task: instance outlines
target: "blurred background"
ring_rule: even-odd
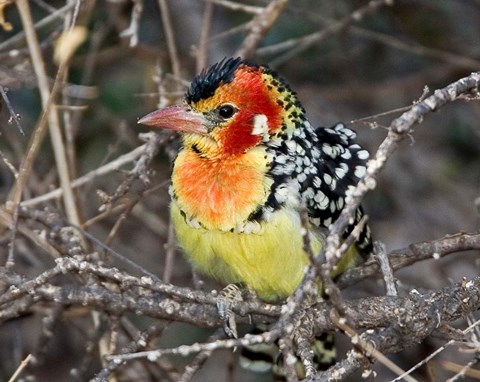
[[[96,169],[142,144],[137,134],[148,130],[136,124],[137,119],[161,105],[180,101],[192,77],[203,67],[237,53],[244,44],[254,15],[269,5],[268,1],[128,1],[53,1],[31,0],[29,4],[50,86],[54,83],[59,64],[54,59],[55,43],[74,16],[77,24],[84,27],[85,37],[67,64],[57,101],[72,179]],[[330,125],[342,120],[357,131],[361,143],[374,153],[399,109],[408,107],[430,92],[480,69],[480,0],[427,0],[379,2],[366,13],[367,1],[353,0],[325,1],[297,0],[288,2],[278,18],[247,57],[253,61],[268,64],[283,76],[297,93],[313,125]],[[385,243],[387,251],[461,232],[480,231],[480,102],[457,101],[428,116],[400,146],[380,176],[376,189],[367,196],[364,204],[375,239]],[[118,207],[140,198],[110,238],[123,210],[100,214],[101,201],[97,189],[111,196],[126,177],[120,169],[101,176],[76,189],[76,196],[84,228],[119,253],[176,285],[192,286],[192,271],[179,252],[167,261],[164,248],[168,240],[168,185],[171,163],[179,143],[173,136],[154,160],[150,189],[139,196],[134,188],[115,203]],[[21,136],[4,101],[0,117],[0,153],[18,170],[42,111],[37,81],[17,6],[0,1],[0,82],[26,134]],[[39,381],[89,380],[100,368],[98,361],[88,365],[81,376],[72,380],[71,369],[79,367],[85,348],[89,317],[75,318],[65,316],[42,364],[26,374]],[[479,273],[479,253],[472,252],[417,264],[396,273],[404,290],[442,287]],[[22,359],[36,344],[43,314],[35,313],[0,325],[0,380],[7,380]],[[35,161],[22,200],[36,198],[58,187],[59,182],[50,139],[46,138]],[[270,376],[258,376],[237,368],[237,353],[215,352],[193,381],[267,381]],[[16,240],[16,271],[31,277],[50,267],[53,260],[21,235]],[[212,331],[174,323],[159,338],[157,345],[168,347],[205,340]],[[439,362],[446,359],[461,366],[471,359],[455,349],[444,353],[414,375],[420,380],[443,380],[452,374]],[[409,368],[442,344],[442,340],[430,339],[423,344],[391,358],[403,368]],[[0,192],[5,203],[16,180],[3,159],[0,163]],[[382,293],[381,283],[371,282],[346,294],[357,297]],[[64,214],[61,199],[50,199],[34,205]],[[126,371],[118,380],[170,380]],[[7,257],[9,234],[3,233],[0,260],[3,265]],[[130,317],[140,327],[148,327],[152,320],[145,317]],[[172,358],[172,367],[182,370],[188,359]],[[392,377],[382,366],[376,366],[381,381]],[[360,8],[363,17],[352,17]],[[131,169],[131,162],[123,170]]]

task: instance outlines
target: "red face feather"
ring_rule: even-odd
[[[198,110],[202,111],[215,108],[227,103],[232,105],[238,110],[232,118],[219,126],[212,133],[218,140],[220,148],[224,156],[242,154],[254,147],[262,140],[261,136],[252,133],[254,126],[254,118],[258,115],[264,115],[267,121],[269,134],[276,131],[281,127],[283,109],[274,101],[277,93],[268,88],[268,77],[264,78],[261,68],[241,67],[236,72],[233,81],[220,86],[212,97],[206,100],[201,100],[193,106]]]

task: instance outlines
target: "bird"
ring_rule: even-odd
[[[284,79],[267,65],[259,65],[238,57],[231,57],[217,62],[194,77],[181,104],[173,105],[154,111],[141,118],[138,123],[153,127],[181,132],[182,146],[174,162],[169,193],[171,197],[170,213],[179,245],[196,270],[226,285],[235,284],[254,292],[262,301],[277,304],[292,295],[301,282],[310,259],[304,245],[305,230],[308,235],[312,253],[319,254],[324,244],[327,230],[338,218],[349,195],[366,172],[366,163],[370,153],[356,142],[356,133],[340,122],[330,127],[313,127],[306,116],[306,112],[297,96]],[[372,241],[369,226],[365,224],[360,234],[337,266],[336,275],[360,262],[372,253]],[[348,236],[365,214],[360,206],[343,236]]]

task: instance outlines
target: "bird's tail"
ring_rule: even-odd
[[[278,342],[271,344],[259,344],[243,347],[241,352],[240,361],[240,366],[253,372],[262,373],[271,372],[274,376],[276,381],[285,381],[285,369],[283,356],[280,350]],[[312,342],[311,346],[313,353],[314,368],[318,371],[326,370],[336,362],[336,352],[333,333],[327,332],[316,337]],[[299,357],[297,355],[297,361],[295,365],[295,369],[299,379],[305,378],[306,372]],[[249,332],[252,334],[259,334],[269,329],[266,325],[257,325]]]

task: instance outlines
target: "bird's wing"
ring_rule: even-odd
[[[319,127],[314,131],[318,139],[316,147],[319,151],[319,158],[316,162],[316,174],[308,177],[302,185],[302,193],[308,212],[310,220],[315,226],[322,228],[328,228],[339,216],[345,204],[345,199],[365,173],[366,165],[369,155],[368,151],[355,142],[356,133],[341,123],[329,128]],[[371,237],[369,228],[366,224],[356,243],[361,252],[368,254],[372,251]],[[346,229],[345,236],[348,236],[354,227],[363,217],[363,212],[360,207],[356,212],[354,222]]]

